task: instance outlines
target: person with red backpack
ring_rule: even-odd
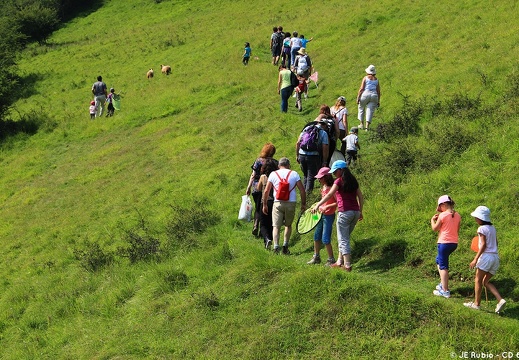
[[[301,198],[301,210],[303,213],[306,208],[306,193],[298,173],[290,169],[290,162],[288,158],[284,157],[279,160],[279,170],[274,171],[269,175],[267,185],[263,194],[263,205],[262,212],[268,215],[268,195],[271,189],[274,188],[274,202],[272,212],[272,225],[273,227],[272,238],[274,245],[274,251],[277,255],[280,251],[279,242],[281,226],[285,225],[282,253],[286,255],[290,254],[288,247],[292,229],[292,225],[295,215],[297,196],[295,190],[296,186],[299,190]],[[272,245],[267,243],[266,247],[267,249]]]

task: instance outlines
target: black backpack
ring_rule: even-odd
[[[291,71],[290,78],[290,80],[292,88],[294,88],[298,86],[299,85],[299,81],[295,73]]]

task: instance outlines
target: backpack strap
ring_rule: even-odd
[[[277,171],[274,171],[274,172],[280,181],[283,180],[287,181],[288,183],[288,179],[292,171],[293,170],[290,170],[285,178],[283,179],[280,177]],[[291,189],[290,190],[291,193],[293,191],[297,184]],[[278,189],[275,190],[278,191]]]

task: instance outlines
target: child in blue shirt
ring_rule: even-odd
[[[246,42],[245,44],[245,48],[243,56],[242,62],[244,65],[248,65],[249,60],[251,55],[251,50],[249,42]]]

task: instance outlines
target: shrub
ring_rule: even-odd
[[[80,261],[80,266],[86,270],[91,272],[95,272],[105,266],[111,265],[114,261],[114,257],[113,253],[103,251],[98,243],[94,242],[86,241],[81,248],[75,248],[73,251],[75,258]]]
[[[204,199],[194,200],[194,203],[190,206],[171,205],[172,211],[172,215],[166,226],[167,241],[165,245],[166,249],[172,252],[176,250],[188,250],[198,247],[198,242],[197,235],[203,233],[207,227],[217,224],[221,219],[216,213],[209,210],[207,205],[208,200]]]
[[[178,271],[167,271],[164,277],[164,280],[171,290],[176,291],[180,290],[188,286],[189,282],[189,278],[188,277],[184,272]]]
[[[49,7],[38,3],[33,3],[21,7],[16,11],[14,21],[19,24],[21,32],[31,39],[36,41],[41,44],[45,43],[46,40],[58,26],[60,22],[58,15],[57,9],[53,7]]]
[[[406,95],[403,102],[402,108],[394,115],[393,119],[386,123],[378,124],[372,137],[375,141],[390,142],[399,137],[405,137],[418,134],[420,130],[419,124],[421,116],[424,112],[426,104],[424,99],[416,101],[410,101]]]
[[[159,259],[160,243],[159,239],[149,234],[147,228],[140,228],[142,229],[128,230],[125,231],[125,236],[123,240],[129,245],[125,247],[118,247],[117,253],[119,256],[128,258],[131,264],[144,260]]]

